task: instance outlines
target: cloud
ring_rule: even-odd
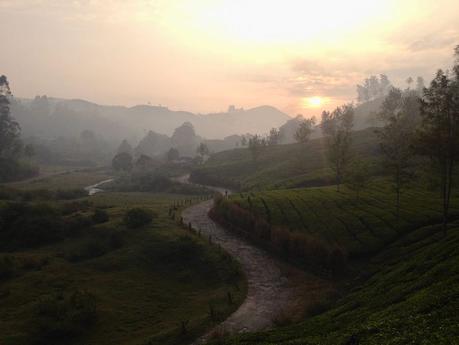
[[[459,30],[445,30],[445,31],[432,34],[425,36],[420,39],[413,42],[409,44],[408,49],[413,52],[419,52],[427,50],[437,50],[450,49],[451,45],[455,44],[459,44]]]
[[[291,66],[292,77],[288,79],[285,86],[290,95],[298,97],[318,96],[325,96],[333,98],[353,98],[355,93],[355,86],[364,76],[364,74],[357,72],[350,68],[336,66],[336,62],[328,62],[327,66],[313,60],[307,59],[294,61]]]

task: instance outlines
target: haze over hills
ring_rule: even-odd
[[[52,137],[58,135],[78,135],[82,130],[89,129],[105,135],[107,140],[114,139],[118,140],[128,137],[140,138],[150,130],[171,136],[176,128],[186,122],[190,122],[201,136],[208,139],[220,139],[234,134],[257,133],[267,133],[271,128],[280,126],[287,121],[290,117],[274,107],[265,105],[245,110],[230,106],[227,112],[214,113],[205,115],[182,111],[175,111],[162,106],[140,105],[129,107],[100,105],[79,99],[67,100],[45,97],[38,97],[33,100],[27,99],[21,99],[15,105],[12,110],[13,115],[21,125],[24,135],[40,132],[44,136]]]

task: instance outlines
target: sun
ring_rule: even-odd
[[[309,97],[305,99],[305,102],[304,102],[307,107],[312,107],[316,108],[321,106],[324,102],[324,100],[323,98],[318,96],[313,96],[315,97]]]

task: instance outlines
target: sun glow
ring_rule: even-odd
[[[199,35],[201,40],[205,37],[213,39],[235,41],[240,44],[277,45],[303,44],[336,41],[347,35],[360,31],[371,23],[375,23],[387,14],[392,1],[374,0],[351,0],[347,1],[337,0],[286,0],[282,1],[268,0],[200,0],[198,1],[185,1],[180,7],[185,15],[173,17],[174,25],[182,28],[187,27],[186,33],[188,37],[194,30]]]
[[[303,101],[303,105],[308,108],[317,108],[323,105],[325,102],[324,98],[317,96],[313,96],[315,97],[309,97],[304,99]]]

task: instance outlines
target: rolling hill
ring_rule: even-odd
[[[329,184],[333,181],[332,173],[327,166],[326,150],[322,138],[316,138],[305,144],[293,144],[268,146],[262,149],[259,158],[255,162],[247,148],[237,149],[216,153],[201,167],[194,170],[191,175],[191,179],[198,183],[224,186],[238,190],[254,190],[324,185]],[[377,159],[379,150],[376,136],[372,127],[364,130],[355,132],[353,136],[353,149],[356,155],[367,158]]]

